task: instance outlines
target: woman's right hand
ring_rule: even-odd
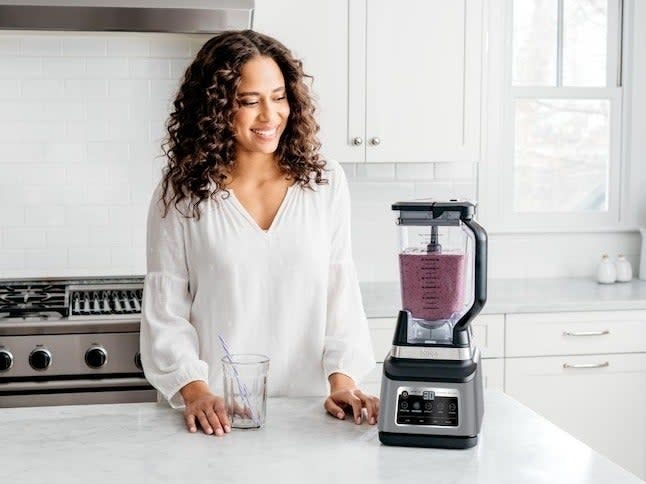
[[[180,391],[185,403],[184,417],[187,427],[190,432],[197,432],[197,422],[205,433],[220,436],[224,435],[231,430],[230,424],[225,407],[224,399],[211,393],[205,381],[194,381],[184,386]]]

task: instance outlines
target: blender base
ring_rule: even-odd
[[[416,447],[455,449],[466,449],[476,446],[478,442],[478,436],[469,437],[451,436],[437,436],[413,434],[386,432],[379,431],[379,439],[382,444],[395,446]]]

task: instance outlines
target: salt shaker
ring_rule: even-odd
[[[624,256],[625,255],[620,254],[617,259],[615,263],[616,273],[616,280],[619,282],[627,282],[631,280],[633,274],[632,267],[630,263]]]
[[[607,254],[604,254],[598,266],[597,271],[597,280],[599,283],[606,284],[615,283],[617,275],[615,265],[609,258]]]

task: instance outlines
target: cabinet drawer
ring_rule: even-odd
[[[643,330],[646,324],[646,311],[616,311],[512,314],[506,316],[506,357],[523,356],[573,355],[581,354],[646,352],[646,334]]]
[[[495,358],[504,356],[504,315],[500,314],[495,314],[491,315],[479,315],[472,323],[475,344],[480,348],[483,358]],[[373,318],[368,319],[375,358],[376,362],[382,362],[392,347],[392,342],[396,321],[394,318]]]

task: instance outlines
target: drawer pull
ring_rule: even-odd
[[[563,332],[564,337],[565,336],[599,336],[606,335],[610,334],[609,330],[603,330],[601,331],[595,331],[573,332],[567,331]]]
[[[605,362],[601,363],[578,364],[571,364],[565,363],[563,364],[563,368],[568,369],[572,369],[593,368],[601,368],[610,366],[608,361]]]

